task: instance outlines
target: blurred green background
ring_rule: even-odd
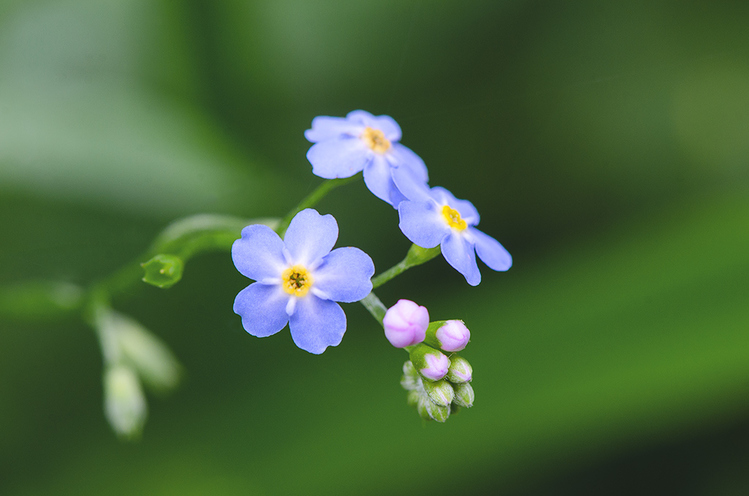
[[[441,424],[421,422],[398,382],[405,354],[392,348],[360,305],[346,305],[350,325],[341,345],[315,357],[294,347],[287,330],[265,340],[248,336],[231,310],[234,295],[249,282],[235,271],[228,253],[207,254],[189,262],[183,281],[168,291],[144,286],[114,304],[168,342],[186,368],[186,381],[173,395],[149,398],[149,420],[139,443],[118,442],[102,415],[101,354],[93,331],[77,319],[37,322],[0,319],[0,494],[468,494],[488,492],[530,495],[627,494],[749,495],[749,2],[409,1],[190,1],[2,0],[0,15],[0,284],[47,278],[88,285],[138,256],[170,220],[203,211],[253,217],[282,215],[321,181],[310,173],[303,133],[315,115],[341,115],[358,108],[395,117],[403,129],[403,142],[426,160],[432,183],[472,201],[482,214],[481,229],[499,239],[514,256],[514,267],[504,275],[483,268],[483,283],[473,289],[441,259],[415,269],[378,291],[387,306],[404,296],[430,307],[433,319],[464,318],[473,334],[465,355],[475,368],[476,405]],[[361,182],[336,190],[317,207],[339,219],[339,245],[356,245],[370,253],[381,271],[401,259],[408,246],[391,208],[368,193]]]

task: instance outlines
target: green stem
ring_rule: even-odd
[[[400,262],[394,266],[382,273],[372,279],[373,289],[375,289],[389,281],[399,275],[410,267],[406,262],[405,259]]]
[[[413,244],[404,259],[394,266],[372,279],[373,290],[384,284],[410,268],[424,263],[432,259],[441,253],[439,246],[434,248],[426,249]]]
[[[373,289],[377,288],[412,267],[425,263],[440,254],[440,247],[428,249],[422,248],[416,245],[412,245],[404,259],[394,266],[372,279]],[[360,302],[370,313],[377,322],[382,325],[387,308],[376,295],[373,290]]]
[[[91,302],[102,297],[108,299],[115,296],[132,294],[141,286],[144,274],[141,264],[157,254],[163,253],[179,256],[184,263],[197,254],[212,251],[229,251],[233,243],[239,236],[243,227],[250,224],[265,224],[272,228],[277,225],[278,220],[269,218],[255,219],[247,219],[231,216],[200,214],[175,221],[164,229],[156,238],[150,248],[137,258],[107,277],[93,284],[87,291],[87,300]]]
[[[285,232],[294,216],[300,211],[315,205],[332,190],[338,187],[348,183],[359,177],[357,173],[356,175],[346,178],[326,180],[322,183],[306,197],[293,209],[284,217],[275,229],[276,233],[283,237]]]
[[[359,301],[381,325],[387,309],[385,306],[374,293],[375,292],[371,292],[363,299]]]

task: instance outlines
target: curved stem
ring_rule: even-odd
[[[201,214],[177,220],[167,226],[156,238],[150,247],[137,258],[107,277],[92,284],[86,292],[88,301],[104,296],[109,297],[133,293],[143,280],[143,269],[141,264],[157,254],[171,254],[180,257],[185,263],[194,256],[207,251],[229,251],[233,243],[240,235],[242,228],[250,224],[265,224],[272,228],[277,225],[278,220],[269,218],[257,219],[247,219],[231,216]]]
[[[384,284],[410,268],[424,263],[432,259],[441,253],[440,247],[426,249],[413,244],[409,250],[405,258],[399,263],[372,279],[374,289]]]
[[[358,177],[359,174],[346,178],[326,180],[308,195],[293,209],[283,218],[275,229],[276,233],[283,238],[285,232],[294,216],[300,211],[315,205],[332,190],[347,183],[351,182]]]

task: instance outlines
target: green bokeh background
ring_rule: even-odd
[[[444,185],[480,209],[482,230],[498,238],[514,256],[514,268],[500,275],[483,267],[483,284],[473,289],[441,259],[412,270],[377,293],[387,305],[406,297],[428,306],[434,319],[464,318],[473,334],[465,354],[475,368],[476,405],[441,424],[421,422],[398,383],[405,353],[392,349],[361,305],[346,305],[349,328],[341,345],[315,357],[295,348],[286,330],[267,340],[249,337],[230,308],[235,294],[247,284],[225,252],[201,256],[189,262],[182,282],[167,291],[145,285],[114,304],[168,342],[188,371],[182,387],[170,396],[149,398],[149,419],[140,442],[123,444],[111,433],[102,413],[101,356],[94,333],[77,319],[39,323],[0,316],[0,495],[64,494],[539,494],[749,494],[749,12],[747,2],[357,1],[316,0],[210,1],[2,0],[0,15],[0,284],[50,278],[87,286],[139,255],[170,220],[202,211],[256,217],[282,215],[321,181],[310,173],[303,133],[315,115],[341,115],[358,108],[393,116],[403,128],[403,142],[426,160],[432,185]],[[358,183],[336,190],[318,206],[339,219],[339,245],[356,245],[370,253],[381,271],[401,259],[409,244],[397,229],[397,214]]]

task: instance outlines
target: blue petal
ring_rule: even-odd
[[[285,327],[288,320],[285,308],[290,296],[283,291],[279,285],[266,285],[258,283],[254,283],[239,292],[235,299],[233,307],[234,311],[242,317],[242,324],[245,330],[250,334],[257,337],[265,337],[275,334]]]
[[[357,110],[347,113],[347,118],[351,123],[370,127],[374,129],[378,129],[382,131],[385,137],[392,142],[398,142],[401,138],[401,130],[398,124],[389,116],[384,115],[375,117],[371,113],[361,110]]]
[[[397,208],[397,204],[406,199],[400,192],[393,181],[390,164],[380,154],[374,154],[373,160],[364,169],[363,175],[364,181],[367,187],[374,195]]]
[[[472,286],[478,285],[481,280],[481,276],[477,264],[473,245],[466,240],[461,234],[451,233],[441,242],[441,250],[444,257],[448,263],[465,277],[467,282]]]
[[[340,117],[318,116],[313,119],[312,124],[312,128],[305,131],[305,138],[314,143],[321,141],[339,137],[343,135],[349,135],[358,136],[361,132],[361,127],[353,124],[346,119]]]
[[[334,250],[324,258],[323,264],[318,267],[313,274],[314,280],[312,291],[322,291],[321,298],[348,303],[359,301],[369,294],[372,289],[371,278],[374,274],[375,269],[372,259],[363,251],[354,247],[342,247]]]
[[[413,201],[430,201],[429,187],[427,183],[419,177],[419,174],[405,166],[391,169],[392,178],[396,186],[406,199]]]
[[[357,137],[343,137],[326,140],[315,144],[307,151],[307,158],[313,167],[313,174],[323,178],[329,179],[350,177],[363,169],[366,164],[371,160],[371,152],[363,141]]]
[[[444,188],[440,187],[433,187],[430,193],[435,200],[441,205],[447,205],[456,210],[460,213],[462,219],[466,221],[470,225],[478,225],[480,218],[478,212],[470,201],[457,199],[453,194]]]
[[[414,152],[409,148],[396,142],[388,151],[386,155],[391,164],[396,167],[404,167],[408,169],[415,179],[424,182],[428,182],[428,170],[423,160]]]
[[[285,234],[284,240],[286,247],[291,255],[293,263],[303,265],[308,269],[331,251],[338,237],[338,224],[332,215],[320,215],[316,210],[307,208],[298,213],[292,220]]]
[[[508,251],[496,240],[475,228],[469,228],[469,232],[474,241],[476,253],[481,260],[490,268],[496,271],[506,271],[512,266],[512,258]]]
[[[376,123],[373,127],[382,131],[386,139],[392,142],[390,143],[396,144],[402,137],[401,129],[395,120],[386,115],[382,115],[375,118]]]
[[[362,110],[354,110],[347,114],[346,118],[350,123],[363,126],[370,126],[374,123],[375,117],[370,113],[366,111]]]
[[[338,304],[328,300],[324,300],[308,294],[297,302],[296,310],[290,319],[290,329],[293,340],[298,347],[313,354],[322,354],[328,346],[334,346],[339,345],[346,330],[346,317],[344,312]]]
[[[441,212],[437,211],[437,207],[431,200],[425,202],[405,201],[400,204],[398,208],[400,221],[399,226],[404,235],[413,243],[424,248],[433,248],[440,244],[446,235],[450,232],[450,228],[443,219]]]
[[[267,226],[257,224],[245,227],[242,231],[241,238],[235,241],[232,246],[232,259],[239,272],[249,278],[259,281],[269,278],[279,278],[285,267],[285,260],[283,256],[284,243],[276,233]]]

